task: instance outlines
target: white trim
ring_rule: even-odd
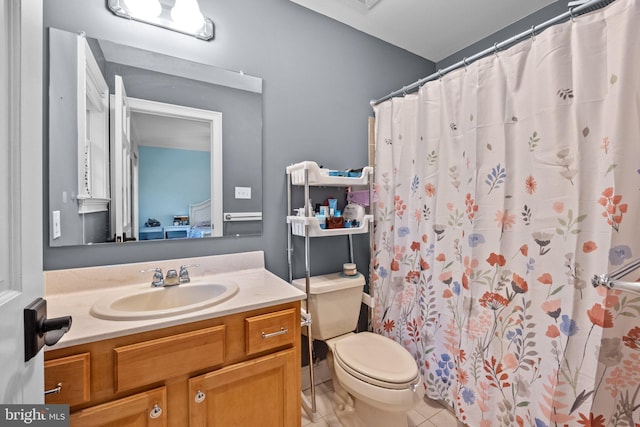
[[[218,237],[223,235],[223,165],[222,158],[223,154],[222,143],[222,113],[220,112],[199,109],[134,98],[128,98],[129,106],[131,112],[137,112],[161,115],[174,118],[197,120],[201,120],[209,123],[211,131],[211,213],[212,237]]]
[[[77,196],[78,206],[78,213],[82,214],[99,212],[108,211],[109,198],[96,198],[84,196]]]
[[[77,131],[78,185],[78,213],[97,212],[107,210],[108,197],[110,192],[109,151],[109,89],[87,41],[83,35],[76,35],[77,79],[77,109],[76,113]],[[87,199],[96,199],[88,203]]]
[[[43,352],[26,363],[24,359],[24,342],[23,309],[37,297],[42,297],[44,292],[43,263],[42,125],[43,97],[43,53],[42,0],[7,0],[0,2],[0,42],[3,46],[0,85],[4,100],[0,105],[1,125],[6,131],[0,131],[0,144],[8,166],[0,169],[0,202],[3,206],[1,221],[9,227],[1,230],[0,256],[3,260],[1,267],[9,270],[3,279],[7,281],[0,292],[0,321],[7,325],[0,334],[0,346],[3,350],[0,354],[0,400],[4,403],[43,403]]]

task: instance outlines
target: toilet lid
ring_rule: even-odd
[[[361,332],[340,340],[336,343],[333,351],[335,359],[343,369],[358,378],[369,383],[383,387],[398,389],[406,388],[415,384],[419,376],[417,364],[409,352],[399,344],[389,338],[369,332]]]

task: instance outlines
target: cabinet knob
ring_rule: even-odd
[[[155,419],[161,416],[161,415],[163,411],[161,407],[156,403],[151,410],[149,414],[150,418]]]
[[[204,401],[207,395],[200,390],[198,390],[196,394],[194,399],[196,403],[200,403]]]

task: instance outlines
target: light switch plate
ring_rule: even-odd
[[[251,187],[235,187],[235,198],[238,199],[251,199]]]

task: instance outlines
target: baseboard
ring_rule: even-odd
[[[314,381],[316,386],[325,382],[331,380],[331,374],[328,366],[326,360],[322,360],[314,365]],[[305,390],[310,388],[310,384],[309,365],[301,367],[302,383],[302,389]]]

